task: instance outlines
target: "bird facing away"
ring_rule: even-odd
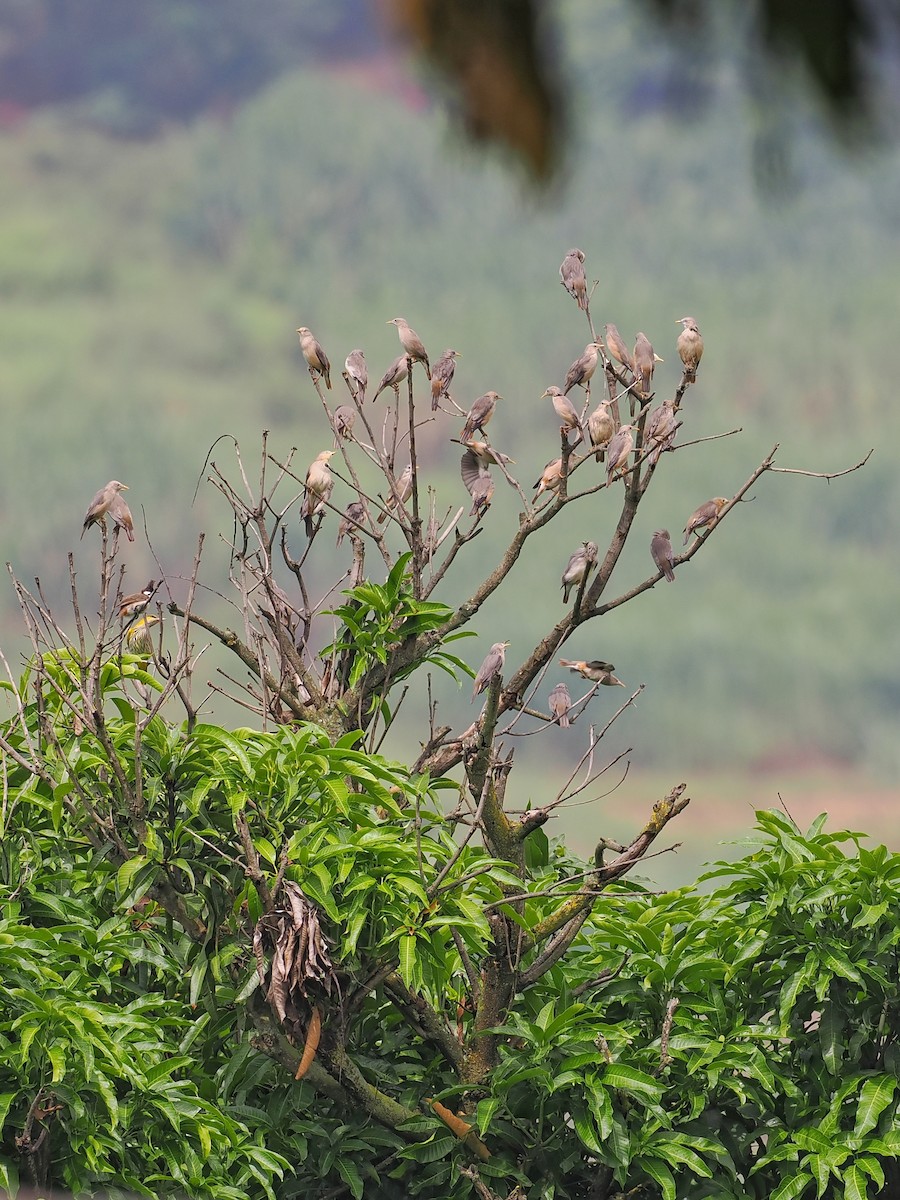
[[[557,386],[551,386],[543,392],[541,398],[550,397],[555,411],[560,420],[562,427],[568,432],[574,430],[581,434],[581,424],[579,415],[573,404]]]
[[[685,368],[686,382],[694,382],[696,378],[696,371],[703,354],[704,345],[702,336],[694,318],[690,317],[679,318],[678,323],[682,324],[683,328],[677,339],[676,347]]]
[[[590,660],[592,661],[560,659],[560,665],[569,667],[572,672],[580,674],[583,678],[603,686],[625,686],[623,682],[614,675],[614,665],[598,660]]]
[[[315,517],[325,512],[326,505],[330,498],[334,487],[334,478],[328,466],[329,459],[333,456],[335,450],[326,450],[319,453],[308,469],[305,482],[306,489],[301,509],[301,515],[304,520],[307,536],[311,538],[315,530]]]
[[[691,534],[700,528],[711,528],[717,521],[722,509],[728,502],[727,498],[721,497],[716,497],[701,505],[690,517],[684,530],[684,540],[683,545],[687,545]]]
[[[666,580],[672,583],[675,579],[673,568],[674,555],[670,537],[669,530],[657,530],[652,537],[650,547],[651,556],[658,570],[662,572]]]
[[[483,470],[474,482],[471,491],[473,503],[469,515],[471,517],[484,514],[490,506],[494,491],[494,482],[489,472]]]
[[[588,391],[591,380],[594,374],[599,360],[600,345],[597,341],[588,344],[580,357],[573,362],[568,371],[564,383],[564,395],[568,393],[573,387],[580,386]]]
[[[563,285],[572,297],[577,301],[579,308],[583,311],[587,311],[588,305],[587,286],[584,268],[585,254],[579,249],[575,248],[568,251],[560,267],[560,278]]]
[[[610,402],[605,399],[588,415],[588,432],[591,444],[596,451],[596,460],[602,462],[604,458],[604,450],[615,434],[615,423],[609,408]]]
[[[155,581],[151,579],[142,591],[119,598],[119,616],[123,618],[134,615],[144,610],[150,602],[157,586]]]
[[[492,645],[476,675],[473,688],[472,701],[487,688],[493,679],[503,670],[506,650],[510,644],[509,642],[499,642]]]
[[[455,373],[455,358],[460,356],[460,352],[454,349],[447,348],[434,365],[431,372],[432,411],[436,411],[442,398],[449,398],[449,387]]]
[[[535,500],[545,491],[558,493],[562,480],[562,457],[552,460],[546,465],[538,481],[533,486],[537,489]]]
[[[485,427],[490,421],[494,413],[497,401],[502,398],[496,391],[489,391],[475,401],[467,416],[460,438],[464,442],[472,438],[476,430],[484,433]]]
[[[361,523],[365,520],[366,512],[365,504],[358,500],[350,503],[344,513],[339,526],[336,546],[340,546],[345,536],[349,533],[353,537]]]
[[[598,549],[598,544],[592,541],[583,543],[581,547],[571,555],[562,576],[561,585],[564,592],[563,601],[567,605],[571,590],[588,577],[597,563]]]
[[[345,373],[352,394],[361,404],[365,399],[365,394],[368,383],[367,365],[363,349],[352,349],[345,360]]]
[[[606,461],[607,469],[607,487],[611,485],[616,473],[622,474],[627,468],[628,459],[634,448],[633,426],[629,424],[621,426],[608,445]]]
[[[394,391],[399,396],[399,385],[408,377],[408,356],[404,353],[397,357],[387,370],[382,378],[378,388],[373,397],[373,401],[377,399],[383,390],[390,386]]]
[[[152,630],[154,626],[160,623],[160,618],[155,615],[149,614],[138,618],[128,630],[126,636],[128,651],[135,654],[150,655],[153,651],[153,639]]]
[[[639,332],[636,337],[633,354],[634,372],[640,384],[636,390],[643,399],[650,395],[650,385],[655,367],[656,357],[652,346],[649,340],[643,332]]]
[[[117,494],[113,499],[109,507],[108,512],[116,528],[124,531],[129,542],[134,542],[134,524],[131,511],[121,495]]]
[[[410,462],[406,466],[396,482],[396,489],[401,502],[405,503],[413,491],[412,466]],[[387,519],[388,511],[393,509],[398,503],[392,490],[385,500],[385,510],[378,515],[377,520],[379,524],[384,523]]]
[[[386,323],[395,325],[402,346],[407,356],[414,361],[419,361],[423,363],[427,376],[431,379],[431,371],[428,357],[422,340],[403,317],[397,317]]]
[[[549,706],[555,722],[562,728],[567,728],[571,725],[568,713],[571,707],[571,696],[565,683],[558,683],[551,691],[549,697]]]
[[[82,533],[82,539],[87,529],[104,518],[114,501],[122,490],[128,490],[128,486],[117,480],[112,480],[97,492],[89,505],[84,518]]]
[[[330,362],[321,345],[308,327],[301,327],[296,330],[299,337],[301,349],[314,380],[318,375],[325,379],[326,388],[331,389],[330,371]]]
[[[352,431],[356,419],[357,413],[354,407],[347,405],[341,405],[336,408],[334,415],[334,428],[336,437],[338,444],[343,438],[348,438],[352,440]]]
[[[610,323],[604,326],[607,349],[610,356],[634,374],[634,359],[625,344],[615,324]]]
[[[674,398],[667,398],[662,405],[653,410],[648,417],[645,429],[644,447],[651,447],[648,461],[654,465],[658,462],[661,453],[672,446],[677,429],[677,420],[674,407]]]

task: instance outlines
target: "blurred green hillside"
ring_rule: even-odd
[[[676,318],[695,315],[707,344],[698,384],[687,396],[683,440],[742,427],[742,434],[666,456],[613,582],[610,598],[647,576],[649,536],[663,524],[676,535],[693,509],[712,495],[732,494],[777,441],[781,466],[836,472],[877,448],[867,469],[835,481],[769,475],[672,586],[663,585],[581,630],[569,648],[574,656],[610,658],[628,684],[648,688],[611,734],[612,750],[633,747],[637,761],[683,774],[696,767],[836,760],[888,778],[900,764],[900,703],[898,417],[889,395],[890,354],[898,324],[900,154],[842,160],[816,134],[809,113],[792,118],[792,189],[765,193],[753,181],[753,146],[762,122],[724,65],[698,75],[713,100],[697,117],[668,116],[638,100],[674,72],[670,54],[623,5],[573,2],[563,6],[561,59],[577,100],[576,135],[564,188],[543,199],[454,139],[445,115],[402,82],[363,68],[308,67],[284,74],[226,119],[205,117],[146,141],[113,140],[85,127],[79,110],[52,107],[0,134],[0,390],[5,416],[2,456],[3,557],[61,601],[67,593],[66,552],[74,547],[80,582],[89,588],[98,552],[91,536],[78,545],[81,517],[93,491],[112,476],[125,480],[168,578],[188,574],[199,530],[228,532],[225,509],[208,486],[190,503],[208,448],[221,433],[234,434],[255,474],[261,429],[269,429],[274,454],[298,447],[298,470],[331,441],[293,331],[311,325],[339,370],[348,349],[362,345],[376,380],[399,350],[389,317],[405,314],[435,357],[447,345],[462,350],[453,393],[465,405],[489,387],[504,395],[490,432],[528,487],[558,449],[558,427],[541,392],[562,377],[587,340],[587,323],[558,284],[558,262],[573,244],[586,251],[596,326],[614,320],[627,340],[643,328],[665,360],[655,379],[660,398],[677,384]],[[564,546],[556,523],[511,577],[518,602],[498,596],[479,618],[480,641],[461,644],[474,666],[497,637],[522,654],[560,613],[559,576],[570,551],[584,538],[608,541],[619,511],[612,489],[573,510]],[[448,579],[447,602],[460,599],[491,566],[517,525],[517,497],[500,483],[485,529]],[[454,420],[444,417],[421,431],[424,471],[443,508],[463,503]],[[142,534],[126,554],[134,586],[159,573]],[[444,716],[469,711],[467,687],[435,680]],[[0,601],[3,646],[12,647],[21,629],[10,588]],[[312,591],[325,592],[340,561],[330,549]],[[206,583],[223,587],[212,537]],[[548,755],[543,738],[525,740],[523,757]],[[222,444],[215,461],[234,462]]]

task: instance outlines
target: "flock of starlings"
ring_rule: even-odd
[[[617,425],[610,400],[602,400],[589,414],[590,384],[599,363],[612,370],[625,389],[644,405],[651,400],[651,383],[658,357],[644,332],[637,333],[633,350],[629,351],[614,324],[605,324],[603,338],[597,335],[567,371],[563,388],[548,386],[541,398],[550,398],[565,438],[574,433],[573,449],[587,438],[592,456],[606,465],[607,487],[629,471],[628,461],[635,448],[634,423]],[[489,390],[471,405],[458,440],[465,448],[461,461],[461,478],[473,501],[470,516],[480,519],[490,506],[495,488],[489,467],[496,464],[503,472],[512,459],[490,445],[486,429],[502,396]],[[448,348],[432,366],[422,340],[402,316],[387,322],[396,326],[402,350],[384,374],[371,400],[390,387],[396,395],[416,363],[421,363],[430,382],[433,412],[446,400],[453,403],[449,390],[460,351]],[[329,506],[335,480],[328,464],[335,449],[320,452],[307,470],[301,513],[308,538],[313,538]],[[354,348],[346,357],[343,376],[355,405],[339,405],[332,416],[336,443],[352,438],[358,407],[364,404],[369,381],[364,350]],[[151,580],[141,592],[119,598],[119,616],[127,626],[127,644],[132,653],[152,653],[151,631],[161,618],[144,614],[159,585]],[[133,517],[121,494],[128,485],[113,479],[95,494],[85,514],[82,533],[109,517],[116,531],[123,530],[129,542],[135,541]],[[643,448],[652,464],[673,444],[678,425],[676,399],[670,398],[647,416]],[[598,544],[585,541],[571,556],[562,574],[563,603],[568,603],[571,591],[584,585],[598,560]],[[590,311],[584,252],[574,248],[566,254],[559,271],[561,283],[585,313]],[[685,383],[694,382],[705,344],[693,317],[683,317],[676,347],[685,370]],[[313,381],[332,388],[330,359],[310,329],[304,325],[297,329],[301,350]],[[596,686],[624,686],[607,662],[561,659],[560,663]],[[411,462],[393,483],[376,521],[381,525],[411,497],[413,486]],[[473,701],[503,669],[508,641],[493,644],[474,679]],[[668,582],[674,581],[674,554],[669,532],[663,528],[652,535],[650,551],[654,564]],[[728,499],[717,496],[696,508],[684,528],[684,546],[695,531],[713,527]],[[363,527],[368,517],[367,505],[359,498],[348,506],[339,525],[337,544]],[[564,475],[563,458],[549,461],[534,485],[535,497],[559,491]],[[568,728],[571,699],[566,683],[558,683],[549,694],[552,721]],[[586,395],[585,409],[581,414],[568,396],[578,386]]]

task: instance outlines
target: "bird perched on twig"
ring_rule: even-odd
[[[319,453],[308,469],[305,481],[305,493],[300,515],[304,519],[307,536],[311,538],[315,530],[315,517],[320,514],[324,514],[327,503],[330,499],[334,486],[334,478],[328,466],[329,459],[334,455],[335,450],[326,450]]]
[[[349,405],[339,405],[334,412],[334,428],[337,444],[340,444],[341,440],[345,438],[352,440],[352,432],[357,414],[356,408]]]
[[[506,650],[511,643],[507,642],[499,642],[493,644],[478,671],[474,681],[472,700],[485,690],[496,676],[503,670]]]
[[[419,361],[423,363],[427,376],[431,380],[431,371],[428,357],[422,340],[403,317],[397,317],[386,322],[395,325],[402,346],[407,356],[414,361]]]
[[[339,525],[336,546],[340,546],[344,538],[348,533],[352,537],[360,525],[365,520],[366,512],[365,504],[359,499],[350,503],[344,513]]]
[[[408,377],[408,365],[409,361],[407,356],[404,352],[394,360],[385,373],[372,399],[376,400],[383,390],[390,386],[394,391],[395,395],[399,396],[399,385]]]
[[[533,486],[536,490],[535,501],[545,491],[558,493],[562,480],[562,457],[550,461],[545,467],[539,479]]]
[[[650,447],[649,462],[654,465],[658,462],[661,453],[671,447],[674,441],[678,423],[674,407],[675,399],[668,396],[664,402],[650,413],[645,427],[644,442],[644,448]]]
[[[550,397],[555,411],[560,420],[562,428],[567,432],[574,430],[582,437],[582,429],[579,415],[573,404],[557,386],[551,386],[543,392],[541,398]]]
[[[432,411],[438,410],[440,399],[445,398],[449,399],[449,387],[455,373],[455,358],[460,356],[460,352],[454,349],[447,348],[434,365],[431,372]]]
[[[88,507],[84,519],[81,537],[94,524],[103,520],[111,506],[122,490],[128,490],[128,486],[117,480],[112,480],[96,493]]]
[[[664,529],[654,532],[651,540],[650,549],[652,558],[658,570],[662,572],[667,581],[672,582],[675,578],[673,568],[674,554],[669,531]]]
[[[633,355],[634,372],[640,386],[635,389],[640,396],[645,399],[650,395],[650,385],[655,368],[655,364],[658,359],[649,340],[643,332],[639,332],[636,337]]]
[[[610,401],[604,399],[588,416],[588,433],[591,444],[595,451],[596,460],[603,462],[605,449],[615,434],[615,423],[610,410]]]
[[[677,339],[676,347],[685,368],[686,376],[686,382],[694,382],[696,378],[696,371],[703,354],[704,345],[702,336],[694,318],[690,317],[682,317],[676,323],[682,324],[683,328]]]
[[[330,371],[330,362],[321,345],[308,327],[299,327],[296,331],[299,337],[301,349],[313,379],[320,376],[324,379],[327,389],[331,390]]]
[[[628,459],[634,448],[633,425],[628,424],[622,426],[610,441],[606,453],[607,477],[607,487],[611,485],[616,473],[623,474],[627,467]]]
[[[597,563],[598,551],[598,543],[591,541],[583,543],[570,557],[562,575],[561,585],[564,592],[563,601],[567,605],[571,590],[588,577]]]
[[[153,627],[160,623],[160,618],[152,613],[138,618],[126,632],[126,640],[129,652],[136,654],[149,655],[153,653],[153,638],[152,631]]]
[[[116,528],[124,531],[129,542],[134,542],[134,523],[130,509],[121,495],[116,495],[109,506],[108,514],[113,521]]]
[[[558,683],[551,691],[549,697],[549,706],[555,722],[562,728],[567,728],[571,725],[568,713],[571,707],[571,696],[565,683]]]
[[[569,667],[572,672],[580,674],[583,678],[603,686],[625,686],[623,682],[614,675],[614,666],[601,660],[590,660],[592,661],[560,659],[560,665]]]
[[[357,401],[363,404],[368,383],[367,365],[363,349],[352,349],[345,359],[345,375],[352,394]]]
[[[484,433],[487,425],[490,421],[494,413],[497,401],[502,398],[496,391],[489,391],[475,401],[466,418],[465,423],[460,435],[461,441],[465,442],[473,437],[476,430]]]
[[[590,383],[599,361],[601,345],[598,341],[587,344],[582,355],[571,364],[565,378],[563,391],[566,396],[573,387],[580,386],[589,393]]]
[[[482,465],[492,465],[505,466],[509,464],[515,464],[515,460],[491,446],[488,442],[480,440],[470,439],[461,443],[474,454]]]
[[[577,301],[579,308],[583,311],[587,311],[588,306],[587,285],[584,268],[585,254],[579,249],[575,248],[568,251],[560,267],[560,278],[563,285],[572,297]]]
[[[408,463],[396,482],[396,488],[400,501],[405,504],[411,495],[413,488],[412,464]],[[397,501],[392,490],[385,500],[385,510],[378,515],[377,520],[379,524],[383,523],[387,520],[388,512],[397,506]]]
[[[119,604],[119,615],[121,619],[138,614],[146,608],[152,598],[157,586],[152,578],[145,587],[139,592],[120,597]]]
[[[610,356],[634,374],[634,359],[625,344],[615,324],[610,323],[605,325],[604,329],[607,349]]]
[[[722,509],[728,502],[727,498],[721,497],[716,497],[700,505],[689,518],[684,531],[684,540],[683,545],[687,545],[691,534],[702,528],[711,528],[717,521]]]

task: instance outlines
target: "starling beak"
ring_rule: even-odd
[[[134,615],[144,610],[149,603],[157,587],[155,581],[151,579],[142,591],[122,597],[119,602],[119,616],[123,618]]]
[[[701,528],[711,528],[717,521],[722,509],[728,502],[727,498],[721,497],[716,497],[702,504],[690,517],[684,530],[684,540],[683,545],[687,545],[691,534]]]
[[[614,665],[598,660],[591,661],[560,659],[560,665],[569,667],[574,673],[578,673],[588,680],[604,686],[625,686],[623,682],[614,675]]]
[[[696,371],[703,353],[704,346],[703,339],[696,322],[693,317],[682,317],[676,323],[682,324],[683,329],[678,337],[676,345],[680,357],[684,365],[688,382],[694,382],[696,378]]]
[[[650,386],[655,367],[656,357],[651,344],[644,333],[640,332],[637,335],[633,353],[634,371],[636,378],[640,380],[640,386],[639,393],[642,398],[647,398],[650,394]]]
[[[495,676],[499,674],[503,669],[505,661],[505,652],[510,642],[499,642],[492,645],[477,674],[474,682],[472,700],[487,688]]]
[[[583,311],[587,311],[588,305],[587,286],[584,268],[585,254],[578,248],[569,250],[560,267],[560,278],[563,285],[572,297],[577,301],[579,308]]]
[[[622,425],[608,445],[606,458],[607,472],[607,487],[610,486],[617,472],[621,475],[627,469],[628,459],[634,448],[633,425]]]
[[[365,519],[366,513],[365,503],[358,500],[350,503],[345,511],[339,526],[336,545],[340,546],[344,538],[348,533],[352,536]]]
[[[588,416],[588,432],[591,443],[596,451],[596,460],[602,462],[604,458],[604,449],[612,439],[615,433],[615,424],[609,408],[610,402],[604,399]]]
[[[568,713],[571,707],[571,696],[565,683],[559,683],[551,691],[549,697],[549,707],[556,723],[562,728],[567,728],[571,725]]]
[[[366,359],[362,349],[353,349],[345,360],[345,370],[352,394],[360,403],[364,403],[368,379]]]
[[[406,466],[396,482],[396,489],[399,494],[400,500],[405,504],[406,500],[411,496],[413,488],[412,475],[412,467],[411,463]],[[378,515],[377,520],[379,524],[384,523],[387,519],[388,512],[396,506],[396,500],[393,491],[385,499],[385,510]]]
[[[134,543],[134,524],[131,512],[121,495],[116,494],[109,506],[108,513],[117,529],[123,529],[129,542]]]
[[[627,348],[615,324],[606,324],[605,333],[607,349],[611,357],[627,368],[634,375],[634,360]]]
[[[147,615],[138,618],[128,630],[126,634],[126,639],[129,653],[148,655],[153,654],[153,641],[152,630],[154,626],[160,623],[160,618],[155,615]]]
[[[414,361],[419,361],[423,363],[427,376],[431,380],[431,371],[428,357],[423,342],[404,318],[398,317],[386,322],[396,326],[400,341],[407,356]]]
[[[356,409],[348,405],[339,405],[335,411],[334,416],[334,428],[338,445],[344,437],[352,440],[352,432],[357,414]]]
[[[121,491],[128,490],[128,486],[117,480],[112,480],[96,493],[85,514],[81,538],[86,530],[94,524],[102,520]]]
[[[563,601],[567,605],[571,590],[578,585],[588,576],[597,563],[598,545],[594,542],[584,542],[581,547],[571,555],[562,576],[561,586],[564,592]]]
[[[662,572],[667,581],[671,582],[675,580],[673,568],[674,555],[669,532],[668,530],[658,530],[653,535],[650,546],[651,556],[658,570]]]
[[[305,482],[306,489],[301,509],[301,516],[304,520],[307,537],[312,538],[315,528],[314,518],[320,514],[324,514],[327,503],[330,499],[334,486],[334,478],[327,463],[336,451],[328,450],[319,453],[308,469]]]
[[[312,333],[308,327],[301,327],[296,330],[299,337],[302,352],[313,377],[319,376],[323,377],[327,388],[331,390],[330,371],[330,362],[321,345]]]
[[[455,358],[460,356],[460,352],[454,349],[446,349],[432,369],[431,376],[432,411],[438,410],[440,399],[445,398],[449,399],[449,387],[455,373]]]
[[[589,391],[589,384],[594,374],[599,360],[600,348],[600,342],[592,342],[586,346],[582,355],[570,366],[565,379],[563,392],[567,395],[573,387],[579,386]]]
[[[497,401],[501,398],[496,391],[489,391],[476,400],[467,416],[463,429],[460,435],[461,441],[466,442],[472,438],[476,430],[484,433],[485,426],[489,423],[494,413]]]
[[[385,373],[374,396],[373,401],[377,399],[383,390],[390,386],[399,396],[399,386],[408,376],[408,356],[404,352],[394,361]]]
[[[562,426],[567,432],[574,430],[581,434],[581,424],[579,415],[573,404],[557,386],[551,386],[543,392],[541,398],[551,397],[555,412],[560,420]]]

